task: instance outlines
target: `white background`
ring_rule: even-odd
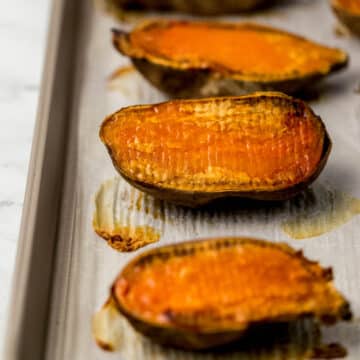
[[[18,235],[31,147],[44,55],[46,35],[51,0],[1,0],[0,5],[0,111],[1,115],[0,148],[0,282],[1,286],[0,295],[0,354],[2,354],[7,318],[7,312],[16,252]]]

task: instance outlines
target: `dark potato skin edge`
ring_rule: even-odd
[[[333,11],[340,21],[355,35],[359,37],[360,37],[360,15],[350,13],[343,8],[339,6],[337,6],[336,1],[332,0],[331,4]]]
[[[217,347],[228,344],[240,339],[249,329],[265,323],[276,323],[293,321],[315,316],[312,313],[304,314],[299,317],[289,315],[278,319],[272,318],[267,321],[252,324],[242,329],[229,329],[228,331],[205,333],[195,329],[178,327],[175,323],[170,326],[162,326],[148,322],[136,317],[119,303],[115,295],[115,288],[113,284],[111,291],[111,295],[118,310],[130,323],[136,331],[148,337],[157,343],[164,345],[187,350],[198,351]],[[179,244],[163,246],[153,250],[146,251],[136,257],[128,263],[122,271],[122,273],[130,271],[139,261],[143,260],[151,262],[153,258],[164,253],[169,253],[173,256],[186,256],[180,251],[176,252],[175,249],[198,248],[198,251],[204,251],[214,243],[223,243],[228,242],[227,246],[231,246],[231,240],[228,238],[221,238],[217,239],[207,239],[191,241],[187,241]],[[297,251],[290,247],[284,243],[273,243],[263,240],[244,238],[235,238],[234,243],[239,244],[248,242],[253,243],[255,242],[261,246],[268,247],[275,247],[282,251],[300,259],[304,262],[304,266],[313,266],[319,263],[311,261],[304,257],[302,251]],[[352,315],[349,302],[344,298],[344,302],[336,318],[317,319],[326,324],[332,324],[339,320],[351,321]],[[330,283],[333,279],[332,268],[322,268],[322,276]]]
[[[120,9],[124,11],[141,11],[148,10],[171,11],[194,14],[197,15],[215,15],[240,12],[244,12],[256,10],[262,7],[273,5],[277,0],[213,0],[184,0],[181,2],[173,0],[134,0],[112,0],[112,3]]]
[[[258,91],[277,91],[291,95],[295,95],[304,89],[309,88],[329,75],[342,69],[347,66],[347,62],[342,64],[334,64],[329,73],[306,76],[301,78],[272,82],[256,82],[242,81],[222,76],[209,70],[202,70],[198,69],[188,70],[182,70],[155,64],[145,59],[140,59],[132,58],[131,60],[134,66],[142,75],[147,80],[156,88],[166,94],[173,98],[185,99],[188,98],[197,98],[213,96],[219,96],[242,95]]]
[[[143,76],[147,80],[156,88],[174,98],[197,98],[213,96],[242,95],[257,91],[277,91],[292,95],[317,83],[324,78],[333,73],[341,70],[347,67],[349,61],[348,57],[342,62],[334,63],[327,73],[319,73],[301,77],[278,81],[242,81],[231,77],[231,74],[225,75],[209,69],[181,69],[157,64],[145,58],[132,57],[127,55],[128,39],[129,34],[113,28],[113,45],[120,53],[130,58],[134,66]]]

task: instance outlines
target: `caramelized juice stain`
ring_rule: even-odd
[[[360,83],[358,83],[354,90],[354,93],[359,94],[360,94]]]
[[[118,67],[107,79],[106,82],[106,88],[109,92],[121,94],[121,96],[131,99],[131,102],[144,102],[144,97],[148,96],[150,89],[150,85],[145,86],[141,77],[134,67],[130,65]],[[133,100],[137,98],[139,100]]]
[[[107,241],[109,245],[118,251],[123,252],[133,251],[152,243],[157,242],[160,238],[160,231],[151,226],[155,217],[150,213],[147,217],[144,212],[151,210],[162,213],[157,209],[158,203],[152,197],[147,196],[127,184],[119,178],[115,178],[106,181],[102,184],[95,197],[95,211],[93,217],[93,228],[98,235]]]
[[[310,360],[311,359],[335,359],[344,358],[346,357],[348,353],[346,349],[341,344],[335,343],[330,343],[332,344],[321,345],[312,349],[309,355]]]
[[[161,209],[160,210],[161,205],[161,201],[157,199],[154,201],[152,215],[154,219],[158,219],[160,217],[160,213]]]
[[[130,221],[130,219],[129,219],[131,211],[134,210],[135,204],[135,196],[136,196],[135,192],[136,190],[132,187],[130,191],[130,196],[128,208],[128,216],[127,223],[131,222]],[[114,200],[116,200],[115,198]]]
[[[164,202],[149,195],[139,192],[137,196],[136,203],[136,209],[137,211],[141,211],[143,210],[147,215],[151,215],[155,220],[159,219],[163,221],[165,221],[165,217]]]
[[[139,192],[136,202],[136,207],[137,211],[141,211],[142,210],[142,206],[144,194],[141,192]]]
[[[117,69],[108,77],[107,82],[107,89],[110,91],[114,91],[119,92],[125,96],[130,96],[133,91],[131,85],[132,82],[130,78],[136,74],[135,70],[133,66],[122,66]]]
[[[351,34],[349,30],[342,24],[341,23],[337,23],[334,27],[334,34],[338,37],[349,37]]]
[[[123,327],[122,320],[116,307],[115,301],[110,297],[106,303],[102,307],[93,317],[92,322],[92,330],[93,336],[98,346],[107,351],[116,351],[120,349],[123,341]]]
[[[122,66],[118,67],[115,71],[112,72],[108,78],[108,81],[109,85],[110,85],[112,81],[123,77],[124,76],[129,74],[130,73],[135,72],[135,70],[134,66],[130,65],[126,65],[128,66]]]
[[[337,191],[329,191],[325,198],[321,198],[317,200],[317,204],[314,209],[308,209],[306,208],[293,218],[289,219],[282,224],[282,230],[289,236],[294,239],[304,239],[319,236],[329,232],[347,223],[355,216],[360,213],[360,199],[355,198],[345,193]]]
[[[150,196],[146,195],[144,197],[144,210],[145,214],[149,214],[150,212],[150,206],[149,202],[154,198],[149,199],[149,197]]]
[[[137,226],[133,227],[129,226],[118,227],[114,230],[113,234],[107,235],[107,241],[110,246],[114,249],[120,252],[129,252],[134,251],[147,245],[156,242],[160,240],[160,234],[157,230],[152,227],[146,225],[144,226]]]
[[[165,217],[165,206],[164,201],[157,199],[155,199],[154,202],[154,208],[153,215],[154,219],[159,219],[164,222],[166,220]]]

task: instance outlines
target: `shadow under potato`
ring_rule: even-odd
[[[317,183],[288,201],[265,201],[237,198],[227,198],[215,200],[211,203],[196,209],[192,209],[171,205],[164,205],[168,207],[167,216],[170,220],[175,220],[178,215],[183,219],[192,219],[196,222],[206,221],[208,230],[216,235],[219,224],[229,223],[229,221],[238,225],[246,224],[247,230],[267,227],[273,227],[275,223],[281,225],[281,229],[290,237],[298,240],[316,237],[328,233],[349,222],[352,218],[360,213],[360,200],[337,189],[327,183]]]
[[[264,324],[253,326],[237,340],[229,344],[203,351],[194,351],[182,350],[171,347],[154,344],[149,340],[143,337],[144,346],[156,347],[156,352],[161,355],[160,358],[173,359],[220,360],[271,360],[284,359],[288,360],[293,359],[301,360],[310,359],[337,359],[344,358],[348,355],[348,351],[344,346],[337,342],[326,344],[322,343],[322,336],[319,324],[311,318],[303,318],[292,322],[274,323]]]
[[[304,101],[309,102],[315,102],[320,101],[324,98],[330,99],[329,98],[338,96],[343,93],[348,91],[350,86],[350,92],[353,87],[352,83],[352,79],[356,79],[357,74],[354,74],[351,70],[345,72],[342,74],[335,74],[335,76],[328,79],[323,79],[317,83],[315,83],[293,94],[293,96],[299,98]]]
[[[268,201],[236,197],[233,197],[217,199],[208,204],[202,206],[198,208],[190,208],[179,205],[172,205],[184,211],[189,211],[195,217],[199,212],[210,217],[214,216],[227,217],[231,214],[238,216],[244,215],[248,216],[255,215],[259,217],[261,214],[266,215],[278,216],[283,213],[286,214],[290,207],[293,211],[300,209],[303,211],[311,211],[312,208],[315,207],[318,201],[316,193],[312,188],[308,188],[291,199],[290,200]]]
[[[278,3],[285,1],[283,0],[243,0],[240,2],[236,0],[185,0],[181,1],[163,0],[104,0],[107,6],[115,7],[124,11],[137,12],[144,12],[154,10],[165,13],[168,12],[176,12],[197,15],[204,15],[215,16],[224,14],[247,13],[253,13],[260,9],[266,9],[271,7]]]
[[[302,359],[309,358],[309,355],[313,353],[313,350],[319,347],[321,343],[321,334],[319,326],[312,318],[303,318],[292,322],[274,323],[254,325],[249,329],[237,340],[229,344],[202,351],[188,351],[156,345],[158,350],[162,352],[164,357],[168,356],[172,358],[183,358],[193,358],[199,360],[222,359],[226,360],[235,359],[260,359],[264,360],[277,359]]]
[[[306,318],[290,322],[268,324],[254,325],[237,341],[224,346],[213,349],[212,352],[219,354],[230,354],[238,352],[250,353],[256,351],[271,354],[275,351],[286,352],[293,351],[299,355],[304,354],[319,344],[321,339],[321,332],[318,324],[311,319]]]

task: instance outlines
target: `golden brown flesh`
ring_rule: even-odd
[[[304,102],[279,93],[265,92],[241,97],[213,98],[198,100],[181,100],[152,105],[135,106],[122,109],[105,119],[100,130],[100,137],[106,146],[119,173],[133,185],[160,198],[187,205],[200,205],[215,199],[230,196],[248,197],[266,200],[280,200],[295,195],[315,179],[323,168],[330,150],[330,142],[322,122]]]
[[[343,24],[351,31],[358,36],[360,36],[360,0],[332,0],[331,2],[333,9],[335,13]]]
[[[348,62],[347,54],[340,50],[323,46],[294,35],[273,28],[252,24],[237,24],[172,21],[159,20],[144,23],[129,33],[114,31],[113,40],[115,47],[123,54],[130,57],[137,68],[149,81],[162,90],[177,97],[194,97],[216,95],[236,95],[253,90],[275,90],[292,93],[336,70],[343,68]]]
[[[331,269],[324,269],[318,263],[307,260],[303,255],[284,244],[278,244],[246,238],[219,238],[215,239],[191,242],[168,246],[149,251],[137,257],[125,267],[113,285],[112,295],[119,309],[136,329],[160,343],[191,349],[202,349],[223,344],[241,337],[249,327],[263,323],[271,323],[291,321],[307,316],[313,317],[329,324],[341,319],[348,319],[352,316],[347,301],[333,286]]]
[[[144,10],[176,11],[201,15],[215,15],[238,12],[254,10],[264,5],[269,6],[276,2],[272,0],[194,0],[119,0],[105,0],[105,2],[108,6],[115,7],[125,11]]]

